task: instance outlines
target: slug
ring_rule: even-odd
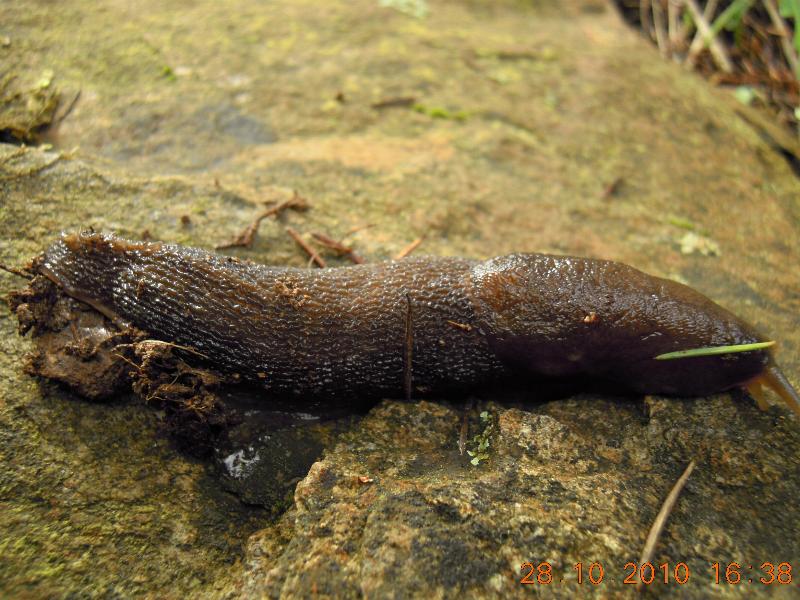
[[[749,386],[761,405],[760,383],[773,388],[799,415],[798,395],[775,364],[769,342],[742,320],[691,288],[612,261],[538,254],[514,254],[484,261],[428,257],[316,270],[265,266],[178,245],[131,241],[91,232],[63,236],[32,264],[32,269],[51,280],[69,296],[86,303],[119,325],[132,325],[157,339],[188,347],[219,370],[259,382],[269,391],[281,394],[397,396],[462,389],[509,377],[584,375],[609,380],[633,392],[685,396],[704,396],[739,386]]]

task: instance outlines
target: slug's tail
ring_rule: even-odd
[[[131,265],[137,265],[161,249],[159,243],[133,242],[89,231],[75,234],[65,234],[34,261],[34,271],[48,278],[69,296],[87,304],[122,327],[128,326],[128,322],[120,316],[115,298],[118,292],[128,290],[127,286],[134,286],[133,296],[137,296],[141,291],[134,282],[124,280],[123,274],[131,274]]]
[[[780,396],[789,408],[800,418],[800,396],[778,366],[773,363],[768,365],[760,375],[746,384],[746,388],[756,401],[761,410],[766,410],[768,406],[764,394],[762,386],[767,386]]]

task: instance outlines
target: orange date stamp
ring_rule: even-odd
[[[557,576],[550,562],[523,562],[520,567],[521,575],[520,584],[541,586],[568,581],[596,586],[601,586],[608,577],[620,578],[624,585],[648,586],[658,584],[686,585],[692,576],[688,563],[683,562],[654,564],[649,562],[640,564],[631,561],[624,564],[622,570],[616,570],[609,573],[601,562],[584,563],[580,562],[574,563],[568,577],[566,573]],[[740,563],[736,562],[715,562],[710,564],[706,572],[693,577],[699,577],[713,585],[728,585],[733,586],[753,584],[762,585],[788,585],[793,582],[792,565],[787,562]]]

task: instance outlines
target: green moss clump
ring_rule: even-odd
[[[480,412],[480,418],[484,428],[482,432],[474,437],[471,441],[473,448],[472,450],[467,450],[467,454],[472,458],[470,462],[473,466],[478,466],[480,462],[489,458],[489,453],[490,441],[494,434],[496,429],[495,420],[491,414],[487,411]]]

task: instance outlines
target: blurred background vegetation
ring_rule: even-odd
[[[800,32],[796,26],[800,12],[800,0],[616,0],[616,4],[628,22],[641,29],[643,33],[657,45],[663,56],[695,69],[717,84],[734,86],[737,98],[745,104],[764,107],[773,113],[777,120],[797,133],[800,116],[800,68],[797,63],[800,52]]]

